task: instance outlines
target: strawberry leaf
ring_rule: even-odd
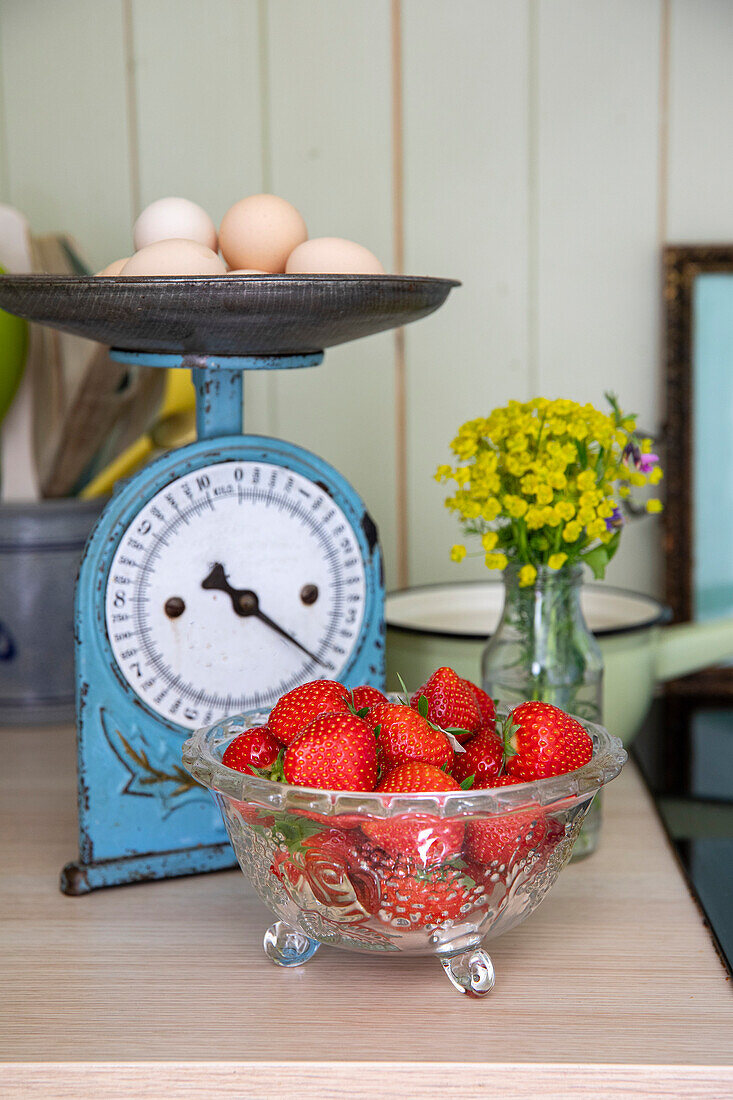
[[[465,790],[469,790],[474,786],[475,776],[472,775],[465,778],[460,784],[461,789]]]
[[[355,712],[355,714],[358,718],[363,719],[366,717],[369,712],[369,707],[364,707]]]
[[[417,702],[417,710],[420,716],[427,719],[429,710],[429,703],[427,697],[423,694],[421,694]]]
[[[409,705],[409,694],[404,682],[404,681],[398,672],[396,675],[401,687],[403,694],[404,698],[400,699],[403,705]]]

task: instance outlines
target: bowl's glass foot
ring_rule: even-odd
[[[495,975],[493,965],[489,954],[482,948],[474,948],[458,954],[441,958],[442,965],[453,986],[461,993],[465,993],[474,997],[481,997],[490,992],[495,983]]]
[[[286,967],[299,966],[309,961],[316,952],[320,945],[318,941],[314,940],[283,922],[275,922],[265,933],[263,943],[265,953],[272,962],[279,966]]]

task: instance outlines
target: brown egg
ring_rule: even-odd
[[[270,194],[259,194],[247,197],[234,204],[225,214],[219,230],[219,243],[222,254],[230,267],[236,270],[247,269],[259,269],[267,273],[284,273],[287,258],[297,246],[307,239],[307,229],[304,221],[297,209],[284,199]]]
[[[384,274],[384,269],[379,260],[366,248],[354,242],[339,238],[325,237],[311,239],[297,246],[288,258],[285,270],[289,274]]]
[[[97,277],[110,277],[119,275],[124,267],[129,261],[130,257],[126,257],[113,262],[103,269],[96,273]]]
[[[168,239],[158,241],[140,249],[127,263],[121,271],[122,276],[165,275],[219,275],[226,274],[226,266],[219,256],[209,248],[195,241],[180,239]]]

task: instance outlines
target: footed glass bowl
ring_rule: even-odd
[[[397,795],[327,791],[291,786],[231,770],[220,762],[226,746],[237,734],[268,721],[266,712],[228,719],[196,733],[183,745],[183,762],[194,778],[213,792],[241,868],[277,920],[265,933],[264,948],[270,960],[283,967],[307,963],[321,944],[376,954],[429,954],[437,956],[456,990],[480,997],[494,987],[494,967],[482,943],[509,930],[527,917],[541,901],[568,860],[595,792],[618,774],[627,757],[620,741],[598,725],[582,722],[595,743],[592,761],[571,774],[487,790]]]

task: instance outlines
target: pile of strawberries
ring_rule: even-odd
[[[593,741],[579,722],[552,705],[539,702],[524,702],[497,728],[495,704],[482,689],[447,667],[438,668],[408,702],[392,703],[377,689],[364,685],[351,690],[332,680],[314,680],[283,695],[271,712],[267,725],[241,734],[227,748],[222,763],[236,770],[311,788],[365,792],[429,792],[502,786],[570,772],[590,761]]]
[[[334,681],[313,681],[284,694],[272,710],[267,725],[238,735],[225,750],[222,763],[236,770],[306,787],[345,791],[399,793],[452,791],[503,786],[573,771],[592,758],[592,739],[578,722],[554,706],[538,702],[522,703],[501,723],[497,722],[494,703],[482,689],[443,666],[407,702],[392,703],[378,690],[365,685],[351,690]],[[565,828],[538,807],[500,816],[486,816],[467,821],[417,813],[384,818],[350,815],[328,817],[313,813],[274,815],[236,804],[253,829],[269,833],[277,848],[271,869],[296,903],[306,905],[302,891],[336,911],[347,904],[350,935],[357,935],[354,920],[377,918],[394,928],[431,929],[458,921],[487,905],[492,892],[517,864],[536,866],[554,850]]]

